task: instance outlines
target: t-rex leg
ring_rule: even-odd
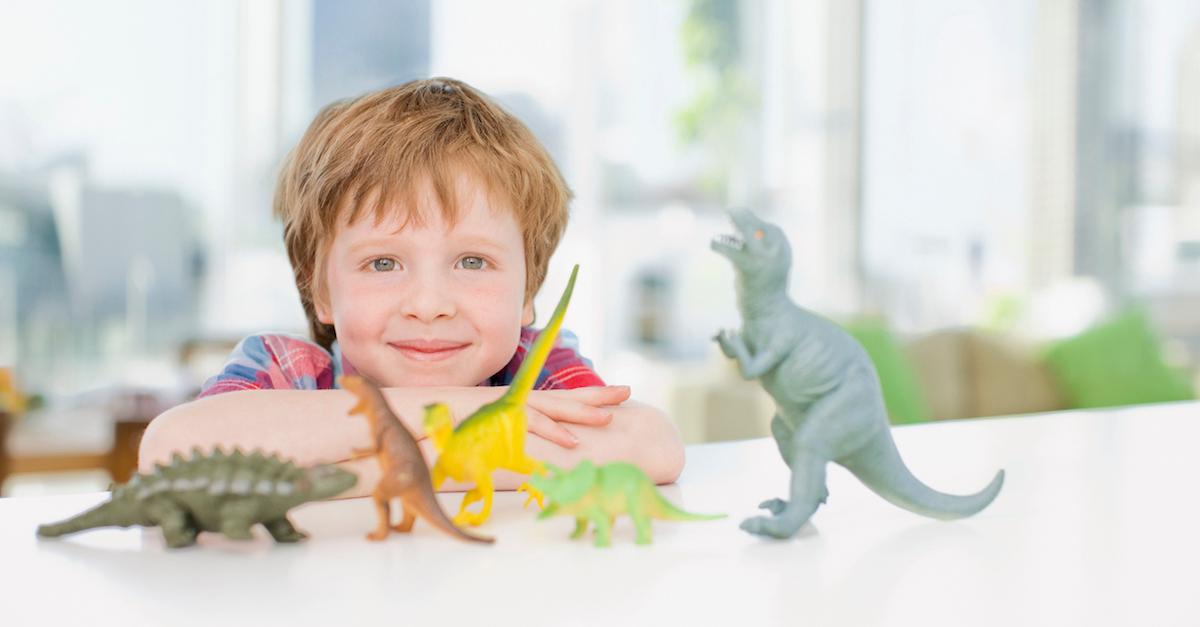
[[[583,535],[586,531],[588,524],[587,518],[581,517],[576,517],[576,524],[575,528],[570,536],[571,539],[577,539]]]
[[[793,456],[795,432],[791,424],[786,421],[780,414],[776,413],[770,424],[772,434],[783,459],[790,469],[793,460]],[[762,501],[758,508],[767,510],[772,514],[779,514],[787,506],[787,501],[777,498]]]
[[[793,426],[787,422],[780,414],[776,413],[770,423],[770,429],[784,462],[790,465],[793,457],[795,432]]]
[[[788,538],[794,535],[827,497],[827,491],[825,486],[827,459],[805,448],[797,448],[794,453],[791,465],[792,473],[790,492],[790,503],[776,499],[765,502],[764,507],[772,511],[773,516],[753,517],[745,520],[740,524],[741,528],[751,533],[779,538]]]

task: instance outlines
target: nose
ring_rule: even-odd
[[[434,272],[415,273],[408,288],[404,293],[400,304],[401,312],[405,317],[423,322],[431,322],[443,318],[452,318],[456,313],[455,299],[449,289],[450,283],[449,278],[441,276]]]

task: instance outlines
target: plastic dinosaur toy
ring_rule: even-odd
[[[530,482],[548,498],[549,503],[539,515],[539,520],[558,515],[575,516],[576,524],[571,539],[580,538],[590,523],[594,526],[596,547],[610,546],[612,527],[617,516],[627,513],[636,527],[636,544],[645,545],[651,542],[651,520],[699,521],[723,518],[724,514],[706,515],[689,513],[674,506],[661,495],[647,475],[636,466],[623,462],[615,462],[597,466],[586,460],[568,472],[549,465],[550,476],[531,477]]]
[[[160,526],[168,547],[177,548],[194,544],[199,531],[220,532],[230,539],[252,540],[251,527],[260,522],[277,542],[295,542],[307,537],[290,523],[286,515],[290,509],[306,502],[329,498],[344,492],[356,483],[357,475],[332,465],[301,468],[274,456],[268,457],[257,451],[248,456],[237,450],[228,456],[219,449],[205,456],[197,448],[187,460],[176,452],[169,465],[158,465],[153,472],[135,475],[130,481],[114,488],[110,500],[77,516],[58,523],[39,526],[37,534],[44,537],[55,537],[97,527],[114,526]]]
[[[827,498],[826,466],[831,460],[847,468],[869,488],[896,506],[933,518],[952,519],[972,515],[991,503],[1003,485],[1003,469],[983,491],[965,497],[937,492],[916,479],[903,463],[892,437],[877,374],[862,345],[831,321],[797,306],[786,294],[791,258],[789,243],[781,229],[743,210],[730,212],[737,236],[717,236],[710,248],[732,261],[735,271],[738,305],[742,318],[741,333],[723,330],[714,337],[725,355],[736,360],[745,379],[758,379],[778,407],[770,426],[782,457],[792,471],[789,500],[772,499],[759,504],[772,514],[743,520],[741,527],[748,532],[780,538],[791,537]]]
[[[555,341],[574,287],[578,268],[577,264],[573,269],[567,286],[548,324],[539,335],[518,370],[508,390],[500,399],[484,405],[455,427],[448,407],[440,402],[426,406],[424,425],[440,455],[432,469],[432,480],[435,490],[448,478],[472,483],[476,486],[466,493],[454,520],[455,524],[481,525],[490,515],[494,491],[491,475],[496,469],[505,469],[527,475],[544,473],[543,464],[525,455],[524,444],[527,421],[525,402]],[[520,487],[541,505],[541,493],[526,483]],[[483,500],[479,513],[470,513],[466,508],[477,500]]]
[[[360,456],[376,456],[381,470],[381,477],[374,490],[373,496],[378,516],[378,528],[367,535],[368,540],[379,541],[385,539],[391,530],[406,533],[410,531],[418,515],[440,530],[460,540],[489,543],[494,540],[468,533],[455,526],[441,508],[432,487],[429,469],[414,437],[391,410],[378,387],[366,379],[355,376],[339,377],[339,385],[358,397],[358,403],[349,410],[351,415],[358,414],[366,417],[374,444],[373,448],[355,452]],[[403,520],[397,525],[391,525],[391,501],[398,498],[402,502]]]

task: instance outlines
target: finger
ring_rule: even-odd
[[[529,410],[526,412],[527,418],[527,430],[545,439],[565,448],[573,448],[580,443],[576,435],[538,410]]]
[[[530,406],[555,421],[594,426],[600,426],[607,425],[612,419],[611,410],[571,399],[551,396],[536,399],[531,396],[528,402]]]
[[[629,399],[631,394],[631,387],[624,385],[611,385],[609,386],[598,386],[560,390],[547,390],[542,393],[547,396],[568,399],[589,404],[595,406],[614,405],[619,404]]]

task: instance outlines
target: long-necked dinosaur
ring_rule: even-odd
[[[712,241],[712,249],[730,260],[734,266],[739,310],[742,316],[742,332],[721,331],[715,338],[726,356],[737,360],[745,379],[758,379],[778,407],[770,426],[781,455],[792,471],[789,500],[771,499],[759,505],[773,515],[748,518],[740,527],[752,533],[782,538],[792,536],[827,498],[826,467],[831,460],[847,468],[872,490],[895,505],[941,520],[970,516],[990,504],[1002,487],[1005,472],[1001,469],[985,489],[970,496],[949,495],[933,490],[915,478],[903,463],[892,437],[877,374],[863,347],[833,322],[797,306],[786,293],[792,254],[783,230],[741,209],[730,214],[739,236],[721,236]]]
[[[414,437],[391,410],[378,387],[366,379],[358,376],[341,376],[338,385],[356,395],[358,402],[350,410],[351,415],[359,414],[366,417],[374,445],[370,449],[354,451],[357,457],[376,456],[382,474],[372,494],[378,515],[378,527],[366,536],[373,541],[384,540],[391,531],[409,533],[418,515],[436,528],[458,539],[467,541],[491,543],[493,539],[472,534],[460,529],[453,524],[437,502],[428,467]],[[391,523],[391,503],[394,498],[401,500],[403,519],[397,526]]]
[[[527,456],[524,447],[527,419],[525,412],[525,402],[555,341],[573,290],[578,269],[577,264],[572,272],[567,286],[549,322],[539,335],[518,370],[509,388],[501,398],[481,407],[455,427],[448,407],[440,402],[426,406],[424,426],[440,455],[433,467],[432,478],[435,489],[448,478],[475,484],[465,495],[455,520],[457,524],[481,525],[490,516],[494,490],[491,475],[496,469],[505,469],[527,475],[542,474],[544,470],[542,463]],[[541,504],[541,493],[526,483],[520,486]],[[483,500],[482,509],[473,515],[466,508],[478,500]]]

